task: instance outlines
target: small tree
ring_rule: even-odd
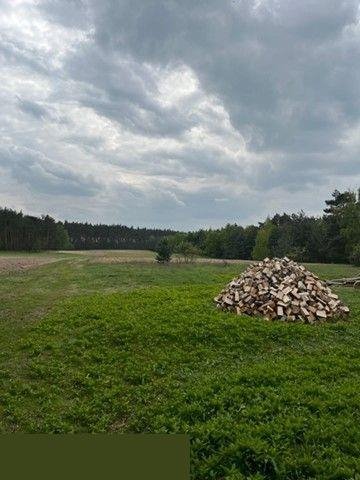
[[[156,251],[156,256],[155,258],[158,263],[166,263],[170,262],[172,254],[172,251],[169,242],[167,238],[162,238],[158,244]]]
[[[178,232],[178,233],[171,235],[167,237],[172,252],[177,253],[177,246],[183,242],[187,241],[187,235],[186,233]]]
[[[187,241],[182,241],[176,248],[176,253],[177,253],[182,256],[185,263],[193,262],[195,257],[196,256],[200,254],[199,249],[197,248],[191,243]]]

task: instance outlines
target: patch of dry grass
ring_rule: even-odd
[[[148,250],[73,250],[71,251],[61,251],[57,253],[69,254],[81,256],[83,259],[85,256],[90,264],[109,264],[132,263],[155,263],[155,253]],[[250,260],[226,259],[218,259],[203,257],[196,257],[192,262],[186,262],[181,255],[174,254],[171,263],[175,264],[182,263],[196,263],[221,265],[250,263]]]
[[[13,256],[0,256],[0,274],[16,272],[38,267],[50,263],[55,262],[61,259],[54,256],[33,256],[35,257],[27,256],[15,255]]]

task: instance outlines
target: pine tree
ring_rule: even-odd
[[[166,263],[170,262],[172,254],[172,251],[169,242],[167,238],[163,238],[158,244],[156,251],[156,261],[159,263]]]

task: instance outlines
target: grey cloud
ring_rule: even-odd
[[[198,228],[223,225],[227,222],[250,223],[260,208],[267,213],[265,202],[256,200],[256,194],[231,192],[226,186],[220,184],[215,187],[204,186],[194,191],[186,191],[179,185],[168,185],[155,179],[148,183],[147,190],[136,196],[133,191],[131,202],[128,195],[120,196],[122,200],[117,207],[117,211],[111,214],[116,218],[128,224],[133,224],[133,212],[136,211],[137,223],[141,225],[160,225],[182,230],[189,230],[193,228]],[[227,202],[220,202],[216,199],[227,197]]]
[[[181,114],[178,116],[170,111],[161,111],[160,109],[142,105],[131,102],[127,99],[111,97],[103,101],[91,99],[86,99],[81,103],[85,106],[91,108],[96,111],[99,115],[116,121],[129,130],[135,133],[150,136],[176,136],[180,135],[190,128],[191,123],[184,118],[181,118]]]
[[[86,28],[89,24],[89,14],[86,1],[80,0],[49,0],[44,2],[40,2],[39,7],[43,13],[46,16],[53,21],[61,24],[66,27],[73,28]]]
[[[23,112],[32,116],[37,119],[46,119],[49,115],[48,110],[36,102],[24,99],[18,98],[19,107]]]
[[[103,139],[99,137],[82,135],[70,134],[72,135],[66,135],[61,139],[65,142],[77,146],[81,145],[85,150],[90,151],[96,153],[103,144]]]
[[[26,68],[30,71],[45,75],[49,73],[46,63],[46,59],[33,55],[33,52],[29,51],[25,44],[13,39],[8,38],[0,33],[0,60],[4,63],[16,66],[20,65]]]
[[[150,152],[137,155],[133,154],[128,157],[119,157],[115,155],[111,158],[107,158],[109,162],[121,166],[129,171],[136,171],[140,174],[151,176],[162,176],[171,179],[180,179],[203,177],[214,175],[220,175],[228,178],[241,173],[241,165],[240,161],[233,158],[229,158],[220,148],[206,147],[195,147],[186,146],[175,150],[158,149],[155,153]]]
[[[103,51],[95,46],[86,44],[71,56],[64,67],[71,78],[82,82],[90,87],[88,92],[84,92],[78,99],[82,105],[91,108],[100,115],[120,123],[129,130],[140,134],[152,136],[179,136],[194,125],[194,121],[185,112],[173,107],[167,107],[159,103],[156,99],[158,92],[152,69],[146,65],[142,65],[130,59],[122,57],[116,54],[104,55]]]
[[[91,196],[98,192],[102,187],[92,176],[76,173],[63,165],[57,163],[47,158],[39,152],[24,148],[2,148],[0,151],[0,165],[6,168],[17,181],[28,186],[32,191],[54,195]]]
[[[96,13],[96,37],[104,52],[115,49],[127,52],[140,61],[151,61],[162,65],[181,60],[192,67],[199,77],[204,87],[222,99],[235,126],[251,135],[251,147],[258,151],[276,150],[297,151],[302,148],[317,151],[330,143],[334,147],[342,129],[359,115],[360,82],[359,73],[360,44],[358,35],[348,30],[358,22],[358,1],[330,1],[308,0],[304,2],[292,2],[286,0],[279,2],[263,1],[258,9],[254,8],[255,2],[246,1],[232,2],[173,2],[163,1],[151,2],[133,1],[113,2],[91,3]],[[289,108],[284,113],[284,102]]]
[[[266,189],[283,188],[290,196],[292,192],[308,191],[313,191],[317,189],[321,186],[332,184],[332,179],[339,179],[336,181],[341,182],[340,177],[353,177],[355,178],[360,176],[360,163],[358,154],[351,157],[344,157],[338,152],[311,154],[297,154],[289,156],[275,156],[270,160],[266,160],[253,168],[250,175],[247,178],[248,185],[260,192]]]
[[[278,150],[297,151],[304,149],[317,151],[323,148],[334,148],[342,129],[358,117],[360,105],[360,92],[359,63],[354,69],[354,59],[359,58],[360,46],[358,37],[348,33],[348,38],[344,38],[345,29],[357,23],[358,1],[319,1],[291,2],[284,0],[280,2],[264,1],[256,10],[254,1],[229,2],[179,2],[157,1],[88,2],[94,21],[96,39],[101,50],[96,49],[90,54],[107,58],[117,52],[129,53],[141,62],[153,62],[164,65],[181,61],[191,66],[198,75],[204,86],[223,100],[236,127],[248,134],[250,145],[256,151]],[[177,112],[160,112],[145,101],[149,95],[140,90],[136,98],[125,91],[126,101],[117,104],[116,100],[122,97],[122,92],[108,84],[105,91],[110,94],[107,101],[89,103],[103,114],[119,118],[146,134],[164,134],[168,125],[169,135],[181,129],[181,122],[186,129],[186,119]],[[109,78],[109,70],[102,68],[96,57],[94,63],[103,81]],[[118,81],[133,85],[133,79],[119,74]],[[115,73],[114,66],[108,65],[110,72]],[[142,110],[149,114],[144,116],[140,114]]]

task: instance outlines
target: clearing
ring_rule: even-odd
[[[350,321],[315,325],[291,324],[241,316],[216,310],[212,299],[231,279],[246,267],[245,262],[156,265],[148,252],[84,252],[78,255],[66,252],[17,256],[38,261],[51,257],[52,263],[0,274],[0,432],[105,432],[188,433],[192,443],[192,478],[197,480],[282,479],[357,479],[360,472],[359,390],[360,386],[360,292],[354,288],[334,287],[335,291],[351,309]],[[322,278],[334,278],[357,275],[359,269],[345,265],[313,265],[306,266]],[[1,255],[0,260],[15,258],[17,255]],[[102,261],[116,257],[117,261]]]

